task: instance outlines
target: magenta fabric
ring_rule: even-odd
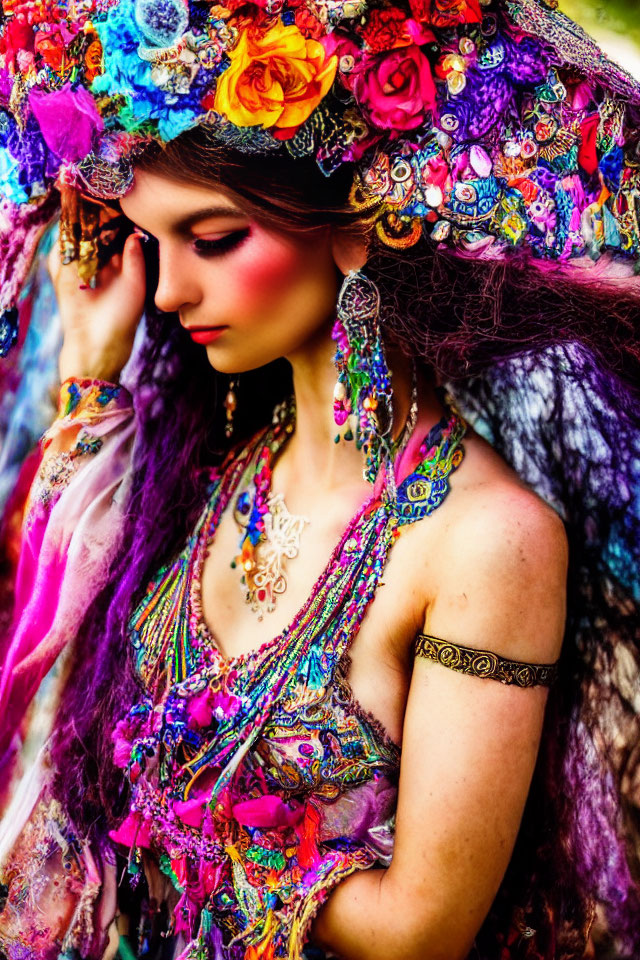
[[[68,82],[59,90],[47,93],[32,89],[28,100],[40,127],[44,139],[48,147],[65,162],[75,162],[86,156],[91,150],[94,135],[103,129],[104,123],[96,107],[94,98],[84,86],[73,89]]]
[[[76,459],[77,469],[62,490],[45,485],[44,490],[37,476],[23,528],[23,538],[17,574],[15,611],[11,634],[3,644],[3,662],[0,680],[0,768],[4,768],[10,759],[13,738],[40,683],[70,641],[91,600],[105,581],[109,565],[119,541],[121,514],[114,496],[128,468],[134,427],[132,404],[128,395],[126,405],[120,403],[116,409],[107,407],[101,421],[91,420],[91,435],[102,440],[100,452]],[[69,423],[66,417],[55,422],[47,436],[54,437]],[[81,424],[82,420],[75,416],[73,424]]]

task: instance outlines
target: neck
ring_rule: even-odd
[[[334,439],[340,431],[333,418],[333,397],[337,376],[333,361],[335,345],[330,336],[330,329],[324,329],[316,339],[288,358],[292,366],[296,411],[296,429],[277,465],[277,488],[286,491],[302,481],[307,489],[320,489],[327,491],[356,484],[368,486],[362,478],[365,461],[364,453],[354,443],[341,440],[337,444]],[[410,412],[412,388],[412,364],[403,354],[390,351],[387,357],[392,374],[394,438],[402,432]],[[439,411],[439,406],[434,394],[425,405]],[[431,423],[439,417],[439,413],[432,417]],[[423,385],[419,394],[426,393]]]

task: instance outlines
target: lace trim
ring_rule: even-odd
[[[464,674],[495,680],[508,685],[514,685],[524,688],[540,685],[549,686],[556,680],[558,671],[557,662],[553,664],[533,664],[505,658],[489,651],[466,647],[420,633],[415,640],[415,655],[429,659],[451,669]]]
[[[507,0],[507,9],[510,17],[524,30],[544,40],[552,46],[566,64],[576,67],[588,78],[598,80],[621,97],[636,102],[640,99],[640,86],[635,78],[605,55],[591,36],[559,10],[554,8],[558,5],[552,0]]]
[[[79,435],[75,445],[72,450],[68,452],[64,451],[44,459],[35,477],[30,496],[32,502],[41,502],[45,507],[68,485],[78,469],[76,461],[81,457],[98,454],[103,444],[102,438],[92,436],[88,431],[84,430]]]

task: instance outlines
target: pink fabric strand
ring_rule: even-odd
[[[114,497],[128,469],[134,428],[133,411],[130,405],[110,413],[102,424],[92,423],[92,435],[108,432],[99,453],[79,459],[77,470],[51,508],[37,500],[32,503],[25,522],[16,586],[16,603],[11,638],[4,645],[6,651],[0,682],[0,768],[8,761],[12,740],[39,685],[75,632],[91,601],[103,584],[120,540],[122,513]],[[51,433],[59,432],[61,421],[57,421]]]

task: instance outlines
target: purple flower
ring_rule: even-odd
[[[51,151],[66,162],[75,162],[83,158],[91,151],[94,135],[103,130],[103,122],[98,112],[92,95],[82,86],[74,90],[68,82],[59,91],[47,92],[32,90],[29,99],[31,108],[40,126],[44,140]]]

